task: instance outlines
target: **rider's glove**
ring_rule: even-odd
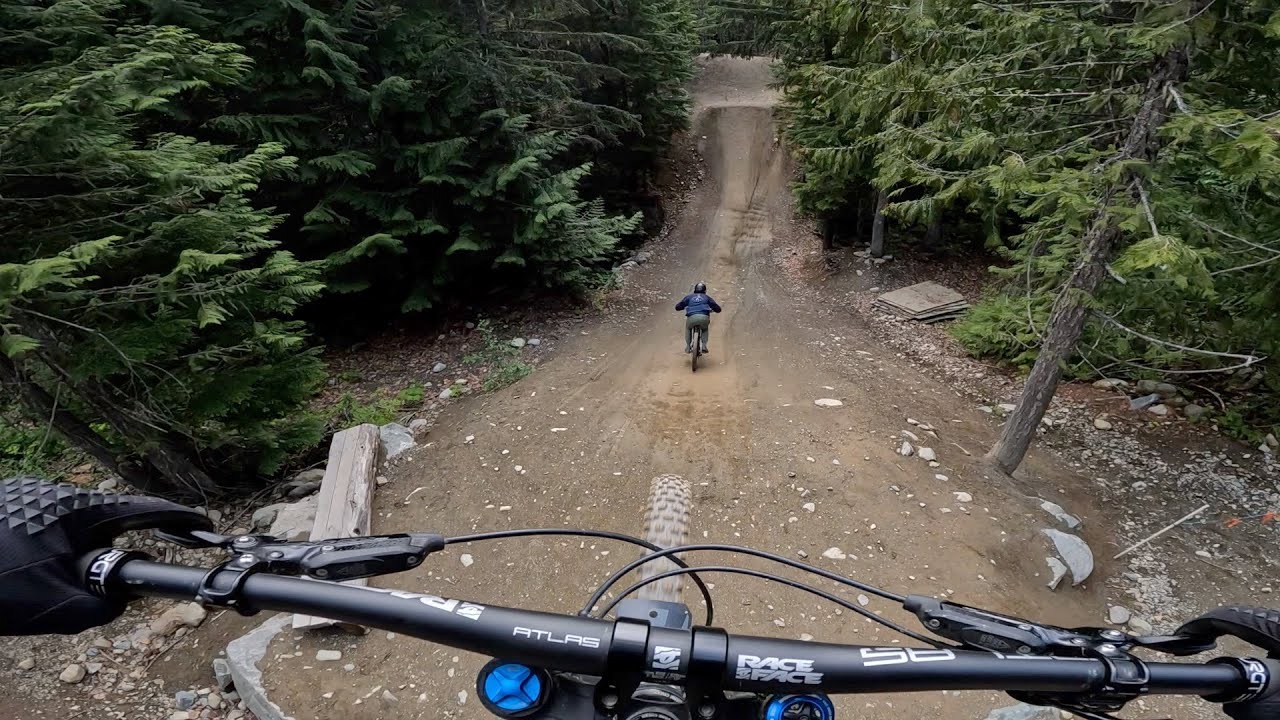
[[[1209,612],[1179,628],[1176,634],[1208,639],[1228,635],[1237,637],[1265,651],[1272,660],[1280,659],[1280,611],[1240,606],[1224,606]],[[1226,703],[1223,708],[1227,715],[1236,720],[1275,720],[1280,718],[1280,663],[1271,661],[1269,682],[1259,695],[1247,701]]]
[[[71,634],[112,621],[123,611],[125,603],[101,599],[87,593],[77,567],[80,555],[97,548],[108,547],[114,537],[125,531],[150,528],[212,530],[208,517],[163,499],[98,492],[64,484],[53,484],[34,478],[15,478],[0,481],[0,635]]]

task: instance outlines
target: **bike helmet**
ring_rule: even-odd
[[[706,287],[705,283],[701,282],[697,282],[693,288],[693,292],[701,294],[706,292]]]

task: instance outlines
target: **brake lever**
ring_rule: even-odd
[[[427,533],[404,533],[389,535],[289,542],[264,535],[243,535],[231,540],[228,547],[236,557],[233,563],[238,566],[277,575],[306,576],[316,579],[338,582],[401,572],[417,566],[428,554],[445,548],[444,536]]]
[[[230,564],[239,570],[293,576],[305,576],[320,580],[343,581],[401,572],[416,566],[429,554],[445,548],[444,536],[427,533],[413,533],[307,541],[282,541],[271,535],[251,535],[229,536],[201,530],[185,531],[153,531],[157,538],[189,548],[224,548],[234,556]]]

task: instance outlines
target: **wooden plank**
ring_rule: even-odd
[[[316,516],[310,536],[311,541],[368,535],[371,530],[371,504],[377,465],[381,450],[378,425],[364,424],[337,433],[333,436],[325,473],[320,490]],[[333,625],[338,621],[312,616],[294,614],[293,629],[308,629]],[[358,579],[344,583],[351,585],[366,585],[366,579]]]
[[[914,314],[941,306],[964,301],[963,296],[951,289],[933,282],[928,281],[880,295],[879,299]]]

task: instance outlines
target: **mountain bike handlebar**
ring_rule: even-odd
[[[1204,664],[1143,662],[1126,653],[1090,658],[1043,657],[960,649],[855,646],[733,635],[716,628],[669,629],[630,619],[607,620],[493,606],[416,593],[354,586],[260,573],[239,572],[227,565],[211,570],[153,562],[135,553],[109,549],[84,558],[87,585],[94,594],[116,598],[158,596],[215,603],[220,596],[241,611],[271,610],[303,613],[374,627],[548,670],[599,676],[622,687],[644,681],[719,691],[856,693],[982,689],[1045,694],[1065,694],[1130,699],[1149,694],[1195,694],[1218,703],[1257,697],[1280,675],[1280,661],[1222,658]]]

